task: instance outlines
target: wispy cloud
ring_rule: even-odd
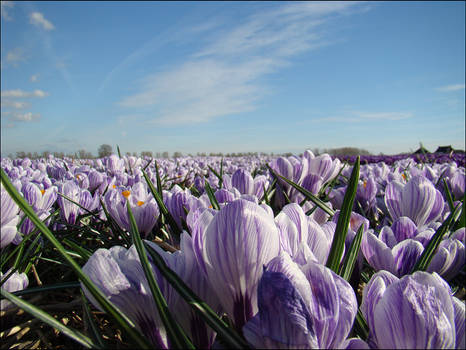
[[[25,58],[23,49],[19,48],[15,48],[15,49],[8,51],[6,55],[6,62],[16,67],[16,65],[17,67],[19,62],[23,62],[26,61],[26,58]]]
[[[41,119],[41,115],[39,113],[25,112],[9,111],[5,111],[7,112],[2,112],[1,116],[2,118],[2,127],[9,128],[17,127],[18,123],[21,123],[37,122]]]
[[[444,92],[457,91],[466,89],[465,88],[465,84],[451,84],[453,85],[449,85],[437,88],[436,90]]]
[[[1,9],[1,18],[8,21],[12,19],[9,15],[9,9],[13,8],[14,6],[14,2],[12,1],[0,1]]]
[[[40,119],[41,115],[38,113],[27,112],[23,113],[15,112],[11,114],[11,120],[15,121],[26,122],[37,121]]]
[[[38,82],[39,76],[39,74],[35,74],[31,76],[30,79],[31,82]]]
[[[7,108],[22,109],[27,108],[31,105],[27,102],[21,101],[15,101],[3,99],[1,102],[1,107],[3,108]]]
[[[13,90],[9,90],[1,91],[1,97],[4,98],[25,98],[34,97],[43,98],[49,95],[48,93],[42,90],[38,89],[35,90],[31,92],[28,92],[20,89],[17,89]]]
[[[325,24],[338,16],[352,13],[358,4],[350,2],[311,2],[287,4],[251,15],[239,24],[228,27],[213,23],[205,24],[206,28],[213,26],[217,27],[214,35],[208,39],[206,45],[193,52],[189,59],[161,72],[147,77],[140,82],[139,92],[120,100],[120,106],[142,109],[152,119],[151,123],[169,125],[206,122],[218,117],[246,112],[257,108],[257,101],[271,90],[261,80],[265,76],[291,64],[294,56],[307,51],[331,44],[332,40],[325,33]],[[192,32],[203,31],[203,26],[195,26]]]
[[[45,19],[44,15],[42,13],[38,12],[34,12],[30,14],[30,23],[36,26],[44,29],[48,31],[56,29],[55,28],[55,27],[49,20]]]
[[[312,122],[329,122],[331,121],[336,122],[357,123],[371,121],[396,121],[408,119],[413,117],[413,114],[409,112],[365,112],[353,111],[355,112],[343,113],[343,115],[333,116],[318,118],[312,118]]]

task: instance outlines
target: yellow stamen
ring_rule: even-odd
[[[130,191],[126,190],[122,192],[122,195],[126,198],[128,198],[130,195]]]
[[[44,189],[39,190],[41,191],[42,195],[44,195],[45,191]]]
[[[366,188],[367,184],[367,180],[364,180],[363,183],[364,190]]]
[[[75,177],[79,180],[80,180],[80,175],[78,173]]]
[[[404,180],[406,181],[407,179],[405,174],[403,173],[401,174]]]
[[[210,206],[208,207],[212,209],[214,207],[212,205],[208,205]]]
[[[138,206],[142,206],[144,203],[144,201],[138,201],[137,204]]]
[[[113,186],[114,190],[116,187],[115,183]]]

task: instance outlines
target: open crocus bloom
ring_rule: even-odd
[[[129,202],[139,231],[141,234],[146,235],[152,230],[155,225],[159,215],[159,210],[152,196],[148,191],[146,187],[143,183],[139,182],[128,188],[113,188],[109,189],[104,197],[106,206],[110,214],[121,227],[129,231],[130,229],[130,223],[127,210],[127,202]]]
[[[318,262],[324,264],[327,259],[333,239],[333,233],[323,229],[317,222],[305,214],[302,208],[297,203],[290,203],[284,207],[275,219],[276,224],[279,229],[281,247],[295,260],[299,250],[302,244],[306,244]]]
[[[199,218],[193,230],[194,252],[202,271],[204,272],[207,280],[214,289],[223,308],[233,321],[238,331],[257,311],[257,285],[262,274],[262,266],[278,255],[280,249],[279,234],[272,214],[253,202],[242,199],[238,199],[223,207],[213,215],[209,212]]]
[[[244,326],[243,331],[245,338],[256,348],[292,348],[297,349],[318,348],[367,347],[366,343],[360,340],[347,340],[357,311],[357,304],[356,297],[352,288],[346,281],[329,269],[319,263],[311,262],[303,266],[294,263],[286,252],[282,252],[279,256],[271,260],[266,266],[258,287],[258,302],[259,312]]]
[[[28,286],[29,282],[27,275],[24,273],[20,273],[14,272],[2,286],[1,288],[11,293],[25,289]],[[3,299],[0,302],[0,310],[3,311],[8,309],[12,307],[13,305],[9,300]],[[1,271],[0,274],[0,281],[12,271],[9,269],[4,275]]]
[[[392,181],[386,186],[385,193],[385,203],[389,213],[393,220],[403,216],[409,217],[416,225],[419,228],[432,222],[439,218],[443,210],[444,204],[444,200],[442,195],[428,179],[421,175],[417,175],[410,179],[406,184],[396,181]]]
[[[167,349],[169,345],[165,329],[159,315],[158,310],[151,292],[136,250],[134,245],[129,249],[119,246],[115,246],[109,249],[98,249],[89,259],[83,268],[83,272],[97,285],[104,295],[127,315],[139,330],[157,347]],[[160,288],[162,293],[169,303],[170,297],[167,283],[163,280],[160,274],[156,273],[157,282]],[[89,299],[97,308],[102,309],[86,288],[82,285],[84,292]]]
[[[387,270],[399,277],[409,273],[423,252],[426,246],[435,232],[433,229],[424,227],[420,231],[409,217],[399,217],[394,222],[391,227],[387,226],[383,227],[378,237],[370,230],[363,236],[361,244],[361,249],[368,263],[376,270]],[[465,251],[465,245],[459,238],[462,231],[459,230],[450,237],[445,237],[440,244],[429,266],[429,271],[439,273],[443,278],[450,279],[456,275],[464,263]]]
[[[451,291],[447,283],[437,274],[418,271],[411,275],[406,275],[400,279],[386,271],[381,271],[373,275],[363,292],[363,299],[361,308],[370,329],[370,342],[373,347],[399,349],[408,348],[423,349],[464,348],[465,344],[465,304],[451,295]]]
[[[17,230],[17,226],[19,222],[20,218],[19,213],[19,207],[10,196],[4,187],[2,182],[0,193],[0,202],[1,200],[0,213],[0,248],[3,248],[10,244],[19,235]]]

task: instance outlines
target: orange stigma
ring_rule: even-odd
[[[131,194],[130,191],[126,190],[122,192],[122,195],[126,198],[128,198],[130,195]]]
[[[138,201],[137,204],[138,206],[142,206],[144,203],[144,201]]]
[[[46,190],[42,189],[40,190],[42,195],[44,195],[45,191]]]
[[[114,190],[116,187],[115,183],[113,186]]]
[[[406,175],[403,173],[401,175],[406,182],[407,180]]]
[[[366,188],[367,184],[367,180],[364,180],[363,183],[364,190]]]

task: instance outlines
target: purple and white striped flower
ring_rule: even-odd
[[[390,215],[393,220],[403,216],[409,217],[419,228],[430,223],[431,223],[440,217],[444,207],[444,200],[442,195],[428,179],[421,175],[419,175],[410,179],[406,184],[396,181],[392,181],[386,186],[385,193],[385,203]]]
[[[401,349],[405,348],[420,349],[433,349],[456,348],[460,349],[465,347],[465,304],[451,295],[450,286],[437,274],[418,271],[411,275],[406,275],[400,279],[385,270],[374,274],[364,289],[361,310],[367,321],[370,332],[369,342],[372,348],[384,348]]]
[[[20,220],[19,211],[19,207],[15,202],[10,196],[4,187],[2,182],[0,185],[0,199],[1,203],[0,210],[0,231],[1,235],[0,240],[0,248],[3,248],[10,244],[16,237],[20,237],[19,232],[18,234],[17,226]]]
[[[243,328],[244,337],[256,348],[290,348],[294,349],[319,348],[340,348],[355,344],[347,339],[357,312],[357,302],[355,294],[350,284],[329,269],[319,263],[311,262],[303,266],[294,263],[286,252],[282,252],[279,256],[271,260],[266,266],[258,287],[258,312]],[[367,344],[359,340],[358,345],[367,348]]]
[[[160,348],[166,349],[170,348],[165,328],[160,318],[156,304],[152,295],[135,247],[133,244],[129,249],[119,246],[115,246],[109,249],[98,249],[89,259],[83,267],[83,271],[97,286],[107,298],[125,313],[134,323],[139,330],[156,346]],[[167,282],[156,272],[157,282],[165,299],[169,300]],[[84,285],[81,285],[87,297],[95,307],[102,310],[101,306],[96,301]]]
[[[271,214],[260,206],[250,201],[239,199],[228,204],[215,214],[211,219],[207,218],[206,226],[200,226],[206,230],[194,229],[193,236],[195,255],[211,286],[213,286],[223,308],[231,318],[238,330],[257,312],[257,285],[262,274],[262,266],[278,255],[280,248],[280,242],[279,233]],[[207,211],[206,215],[210,215]]]
[[[24,273],[19,273],[16,270],[4,283],[1,288],[11,293],[18,291],[23,290],[28,287],[29,281],[27,275]],[[13,307],[14,303],[13,305],[9,300],[3,299],[0,302],[0,310],[3,311],[7,310]],[[5,276],[1,271],[0,273],[0,281],[11,272],[11,269],[6,272]]]

